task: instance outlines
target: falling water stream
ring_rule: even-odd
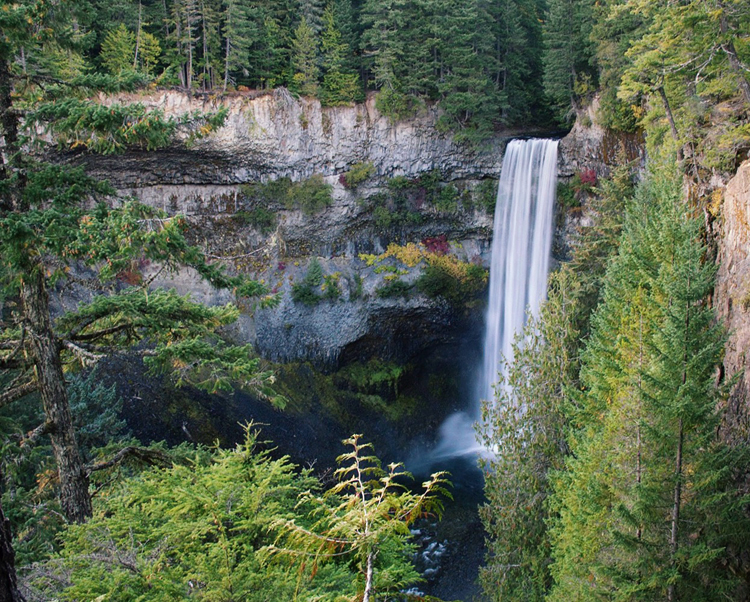
[[[471,407],[467,411],[456,412],[447,418],[441,427],[437,446],[431,455],[431,461],[489,453],[477,441],[473,423],[480,419],[481,401],[494,398],[494,388],[506,360],[512,362],[514,338],[523,330],[528,313],[534,316],[545,299],[553,230],[553,214],[556,186],[558,141],[542,139],[512,140],[508,145],[503,161],[495,211],[490,276],[490,292],[487,312],[483,364],[478,384]]]

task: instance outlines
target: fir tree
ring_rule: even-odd
[[[133,69],[133,63],[135,55],[135,35],[127,29],[128,28],[122,23],[118,28],[109,32],[102,43],[101,58],[103,64],[109,72],[116,75],[127,69]]]
[[[704,250],[699,241],[699,222],[686,214],[677,177],[660,173],[640,187],[637,199],[627,218],[619,254],[607,271],[602,305],[596,312],[591,338],[584,353],[581,379],[584,390],[571,415],[573,453],[556,483],[551,509],[557,514],[553,534],[555,584],[550,600],[651,600],[720,600],[738,584],[725,549],[744,545],[743,528],[729,534],[730,525],[744,524],[746,519],[739,510],[743,498],[730,490],[735,461],[742,466],[748,460],[740,449],[734,460],[716,436],[717,406],[722,391],[715,384],[715,370],[720,359],[724,336],[705,300],[713,285],[713,267],[703,261]]]
[[[361,97],[359,78],[355,72],[347,70],[345,60],[351,49],[342,39],[341,33],[337,26],[334,11],[330,5],[324,13],[323,20],[324,26],[321,37],[321,51],[324,74],[322,84],[321,99],[323,104],[330,105],[344,104],[355,100]]]
[[[486,565],[481,569],[480,577],[486,595],[493,600],[522,599],[532,601],[543,601],[551,586],[551,547],[547,524],[549,518],[548,499],[551,493],[551,475],[563,467],[567,452],[565,432],[566,398],[575,381],[577,366],[575,354],[577,333],[574,329],[575,296],[576,282],[571,270],[563,269],[551,277],[549,298],[543,307],[537,320],[530,320],[514,347],[514,362],[507,368],[508,380],[497,385],[495,399],[487,401],[483,407],[482,442],[496,454],[484,463],[486,504],[480,512],[488,536]]]
[[[140,260],[156,261],[168,268],[186,264],[219,288],[236,288],[239,294],[256,295],[265,289],[256,283],[230,277],[216,266],[207,264],[200,250],[185,244],[182,219],[160,216],[134,201],[111,203],[114,192],[109,186],[86,176],[83,170],[47,163],[22,151],[21,136],[32,138],[43,128],[60,144],[110,152],[129,147],[155,148],[170,142],[179,123],[137,104],[103,106],[85,96],[96,89],[132,89],[134,81],[84,76],[71,82],[23,89],[36,101],[32,110],[26,102],[28,97],[18,94],[12,64],[19,45],[33,48],[50,31],[36,27],[40,18],[53,32],[59,15],[43,4],[18,4],[0,12],[4,36],[0,41],[0,107],[5,145],[0,173],[0,276],[4,298],[17,298],[19,308],[4,321],[0,333],[0,368],[12,375],[0,397],[2,407],[39,390],[47,420],[41,428],[50,435],[60,482],[60,495],[64,515],[72,522],[84,521],[91,513],[88,469],[84,465],[76,442],[64,376],[64,366],[92,364],[107,354],[148,338],[153,346],[145,355],[154,370],[180,369],[178,381],[191,382],[211,388],[228,387],[231,379],[261,384],[257,361],[247,356],[249,350],[225,345],[215,334],[215,329],[237,317],[236,307],[206,308],[170,291],[149,291],[150,282],[137,275]],[[55,285],[66,280],[79,281],[76,271],[85,265],[94,275],[89,284],[106,293],[53,322],[49,296]],[[223,120],[222,114],[197,120],[206,133]]]
[[[314,32],[303,16],[299,25],[295,30],[292,45],[292,61],[294,72],[292,81],[294,91],[307,96],[316,96],[318,92],[318,78],[319,74],[318,59],[318,43]]]

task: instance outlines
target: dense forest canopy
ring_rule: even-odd
[[[530,327],[507,377],[513,392],[502,390],[486,407],[485,443],[500,452],[486,464],[488,502],[482,511],[490,545],[482,579],[488,598],[499,600],[721,600],[747,598],[747,445],[721,437],[721,405],[734,381],[719,370],[726,335],[710,307],[714,275],[704,224],[714,218],[708,206],[750,148],[750,4],[745,0],[329,0],[23,0],[3,3],[0,13],[0,287],[0,404],[2,504],[16,533],[16,552],[29,593],[44,599],[132,599],[249,599],[261,588],[275,588],[275,599],[359,600],[402,589],[414,581],[408,526],[445,496],[443,475],[436,475],[419,494],[404,488],[399,464],[384,470],[355,435],[327,493],[308,473],[260,451],[253,429],[234,450],[142,447],[124,428],[115,391],[76,373],[125,348],[142,355],[151,368],[212,391],[244,385],[279,403],[268,372],[248,348],[227,343],[219,331],[238,317],[236,306],[207,308],[171,291],[153,290],[139,268],[149,260],[171,269],[186,265],[214,286],[271,304],[262,284],[223,272],[185,238],[185,222],[140,204],[76,168],[49,161],[50,144],[102,154],[173,145],[178,132],[204,137],[223,123],[224,112],[170,118],[137,102],[138,91],[156,87],[179,88],[191,94],[249,94],[281,87],[331,106],[361,101],[374,91],[377,109],[395,121],[416,114],[428,103],[439,106],[439,129],[476,144],[506,126],[558,127],[592,115],[611,132],[642,134],[650,161],[645,173],[620,155],[608,173],[579,174],[559,191],[567,209],[588,212],[572,244],[572,259],[551,276],[548,304]],[[0,599],[19,600],[10,531],[0,511]],[[55,320],[48,292],[67,282],[103,293]],[[136,102],[101,102],[105,94],[133,92]]]

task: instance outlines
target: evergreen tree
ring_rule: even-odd
[[[274,459],[259,449],[256,433],[249,429],[245,441],[231,449],[182,451],[183,460],[165,468],[153,468],[119,483],[96,500],[94,517],[85,524],[72,526],[63,533],[63,549],[49,561],[34,567],[27,578],[37,599],[106,599],[115,602],[129,602],[134,599],[169,600],[190,598],[257,602],[326,599],[354,593],[352,571],[342,562],[299,563],[273,562],[266,551],[278,533],[278,518],[298,516],[303,520],[310,507],[297,502],[304,491],[317,491],[319,486],[307,471],[299,472],[286,458]]]
[[[310,96],[316,96],[318,92],[318,79],[319,75],[318,58],[318,43],[314,32],[303,16],[299,25],[295,30],[292,45],[292,61],[294,72],[292,83],[293,90],[303,95]]]
[[[338,482],[321,497],[309,493],[301,498],[312,505],[313,524],[309,527],[293,520],[281,519],[275,523],[283,529],[279,540],[285,542],[282,547],[273,546],[275,552],[312,557],[316,563],[345,555],[351,556],[364,583],[360,584],[362,602],[368,602],[375,599],[376,594],[402,589],[415,581],[417,576],[412,566],[404,564],[403,559],[408,548],[409,526],[418,518],[429,512],[441,513],[443,506],[440,496],[450,496],[446,489],[445,473],[434,473],[423,485],[423,491],[419,494],[411,492],[402,483],[404,477],[410,477],[401,464],[390,464],[387,471],[382,469],[379,459],[370,453],[372,445],[361,443],[361,435],[354,435],[343,442],[353,449],[338,457],[339,468],[335,472]]]
[[[636,203],[629,212],[619,253],[607,271],[602,305],[596,312],[591,338],[584,353],[581,379],[584,390],[571,415],[573,454],[557,480],[551,507],[556,515],[553,538],[555,585],[549,600],[677,600],[721,600],[738,585],[726,548],[744,545],[744,527],[728,532],[748,520],[740,510],[744,499],[731,489],[732,464],[746,465],[747,459],[740,449],[733,458],[716,438],[717,406],[721,392],[714,381],[725,337],[705,300],[713,286],[714,268],[702,260],[705,252],[699,240],[699,221],[687,215],[682,203],[679,176],[658,174],[640,188]]]
[[[551,0],[544,26],[544,90],[560,116],[564,117],[570,109],[577,107],[577,97],[593,91],[595,82],[591,81],[593,76],[590,66],[592,54],[590,35],[593,20],[592,1],[580,2],[573,0]]]
[[[109,203],[115,192],[108,186],[87,177],[82,169],[47,163],[25,153],[21,145],[22,136],[31,141],[44,128],[58,144],[111,152],[128,147],[154,148],[169,143],[179,123],[137,104],[103,106],[84,96],[99,87],[108,90],[131,89],[135,81],[85,76],[71,82],[21,89],[36,102],[32,111],[16,85],[13,64],[19,46],[32,47],[52,32],[60,15],[43,3],[17,3],[0,12],[4,36],[0,41],[0,107],[5,145],[0,172],[0,279],[4,297],[18,299],[18,309],[2,323],[0,333],[0,370],[12,374],[0,396],[0,408],[39,390],[47,420],[41,428],[49,434],[59,475],[62,510],[69,521],[81,522],[91,515],[88,469],[84,466],[75,437],[63,370],[65,365],[90,365],[114,349],[127,347],[147,339],[154,347],[144,353],[153,370],[179,369],[178,380],[212,388],[228,387],[231,379],[259,384],[264,378],[258,371],[258,362],[248,356],[249,349],[225,345],[214,331],[239,315],[235,307],[206,308],[172,292],[149,290],[149,281],[137,276],[139,260],[159,262],[167,268],[187,264],[218,288],[235,288],[240,295],[255,295],[265,290],[259,284],[228,276],[216,266],[207,264],[201,251],[185,243],[183,219],[158,216],[150,209],[132,201]],[[50,289],[66,280],[79,281],[76,271],[85,265],[95,275],[88,284],[107,293],[54,321],[50,311]],[[222,114],[198,121],[206,133],[223,120]]]
[[[484,403],[482,442],[496,454],[484,463],[486,504],[480,513],[488,535],[486,564],[479,575],[485,592],[491,600],[514,600],[543,601],[552,583],[549,568],[551,560],[550,539],[546,524],[549,520],[548,501],[551,490],[550,475],[563,467],[567,451],[565,432],[566,397],[575,380],[577,368],[576,351],[577,333],[574,329],[575,296],[576,282],[571,270],[564,269],[551,276],[550,295],[537,320],[530,320],[514,347],[514,362],[507,368],[508,380],[497,385],[495,399]]]
[[[325,0],[297,0],[298,4],[298,8],[297,13],[300,17],[300,21],[304,20],[312,31],[315,37],[320,35],[324,27],[324,14],[326,6]]]
[[[442,124],[457,132],[459,137],[476,140],[488,137],[492,132],[499,110],[492,82],[489,75],[489,57],[492,53],[491,32],[488,22],[489,17],[479,2],[450,2],[448,8],[450,12],[440,33],[441,66],[442,76],[438,82],[438,89],[441,97],[440,104],[445,113],[441,120]]]
[[[118,28],[109,32],[102,43],[101,58],[103,64],[109,72],[116,75],[127,69],[133,69],[133,63],[135,55],[135,35],[127,29],[128,28],[122,23]]]
[[[321,38],[321,49],[324,73],[322,85],[321,98],[324,105],[332,105],[343,104],[355,101],[362,97],[358,74],[352,71],[347,70],[345,60],[350,51],[348,45],[342,40],[342,36],[335,22],[335,14],[333,8],[329,5],[323,16],[324,27]]]
[[[259,38],[257,15],[253,13],[252,9],[241,0],[225,0],[223,10],[224,62],[223,89],[225,92],[230,82],[230,74],[239,71],[243,71],[249,76],[249,53],[251,45]]]

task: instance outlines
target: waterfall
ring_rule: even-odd
[[[502,167],[495,211],[490,276],[490,291],[487,311],[483,365],[478,400],[492,400],[495,386],[503,357],[512,362],[514,338],[523,330],[528,312],[535,316],[545,298],[553,229],[553,211],[556,192],[557,154],[558,140],[512,140],[506,149]],[[480,415],[478,403],[475,416]]]
[[[496,203],[490,274],[490,293],[487,311],[483,367],[471,410],[452,414],[446,419],[440,428],[438,445],[431,454],[431,461],[480,454],[491,454],[477,442],[473,424],[480,419],[481,400],[493,400],[502,358],[512,361],[512,345],[517,334],[523,330],[528,310],[534,316],[545,298],[553,229],[553,212],[556,193],[557,155],[558,141],[538,139],[514,140],[508,144],[503,161]]]

